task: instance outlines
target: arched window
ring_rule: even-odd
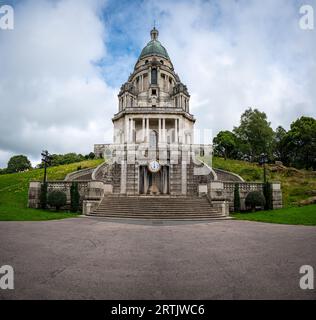
[[[156,85],[157,83],[157,69],[155,68],[154,67],[151,71],[151,84],[152,84]]]

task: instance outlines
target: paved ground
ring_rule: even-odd
[[[0,222],[0,266],[6,264],[12,265],[15,270],[15,291],[0,291],[0,299],[240,299],[316,299],[316,290],[303,291],[299,287],[299,267],[307,263],[316,269],[316,227],[291,226],[240,221],[225,221],[205,223],[136,223],[116,222],[93,218],[79,218],[66,220],[45,222]]]

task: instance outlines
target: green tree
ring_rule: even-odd
[[[283,162],[286,163],[288,162],[288,156],[286,148],[286,137],[287,133],[285,129],[281,126],[278,126],[275,131],[274,134],[274,141],[273,150],[274,148],[273,154],[275,159]]]
[[[266,182],[263,186],[263,193],[266,201],[265,202],[265,210],[272,210],[273,208],[273,199],[272,190],[272,186],[270,182]]]
[[[46,208],[47,210],[47,191],[48,187],[47,183],[43,183],[41,184],[40,197],[40,202],[41,208],[45,210]]]
[[[289,164],[299,168],[311,169],[316,170],[316,120],[311,117],[307,117],[303,116],[292,123],[290,129],[284,138],[284,142],[286,150],[288,156],[288,160]]]
[[[267,121],[267,117],[265,113],[260,111],[256,109],[249,108],[242,114],[239,127],[235,127],[233,131],[237,137],[240,141],[240,149],[244,158],[247,158],[251,161],[258,161],[260,154],[265,153],[271,158],[272,156],[273,138],[274,134],[269,122]]]
[[[225,159],[229,158],[234,159],[236,156],[238,151],[237,148],[237,139],[234,133],[233,133],[229,131],[220,131],[217,135],[213,140],[214,150],[215,155],[226,158]]]
[[[234,190],[234,212],[239,212],[241,207],[240,203],[240,199],[239,184],[237,183],[235,183]]]
[[[261,206],[259,207],[264,207],[266,202],[265,199],[264,195],[261,192],[257,191],[252,191],[248,193],[245,200],[245,204],[246,206],[251,208],[253,212],[254,210],[255,212],[256,207]]]
[[[67,201],[67,197],[65,193],[61,191],[56,190],[49,193],[47,199],[48,204],[52,207],[55,207],[57,212],[61,207],[62,207],[66,205]]]
[[[25,171],[30,169],[32,168],[31,163],[26,156],[22,155],[18,155],[11,157],[8,163],[7,169],[8,173],[12,173]]]
[[[78,212],[80,203],[80,196],[78,188],[78,183],[76,182],[72,182],[71,189],[70,188],[71,202],[71,212]]]

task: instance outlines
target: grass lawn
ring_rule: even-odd
[[[21,173],[2,175],[0,175],[0,221],[31,221],[50,220],[67,218],[77,216],[70,213],[39,210],[27,208],[29,182],[35,180],[41,180],[43,177],[43,169],[35,169],[30,171]],[[79,166],[83,169],[86,168],[95,167],[102,163],[103,159],[99,159],[95,160],[89,160],[76,163],[48,168],[47,174],[49,180],[57,180],[64,179],[68,173],[76,171]]]
[[[292,207],[269,211],[260,211],[253,213],[240,213],[232,214],[233,217],[239,220],[244,220],[264,222],[277,223],[281,224],[304,225],[312,225],[316,226],[316,204],[300,207]]]
[[[270,181],[280,181],[281,183],[283,199],[283,207],[290,207],[297,206],[301,200],[304,200],[316,194],[316,171],[299,170],[292,168],[285,168],[281,170],[273,170],[275,166],[273,165],[267,165],[267,176]],[[241,176],[246,181],[252,181],[263,182],[263,169],[258,164],[242,161],[229,159],[225,160],[223,158],[215,157],[212,160],[206,157],[202,160],[216,168],[233,172]]]

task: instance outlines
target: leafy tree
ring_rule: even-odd
[[[30,169],[32,168],[31,163],[26,156],[22,155],[18,155],[11,157],[8,163],[7,169],[8,173],[12,173],[25,171]]]
[[[248,193],[245,200],[245,203],[247,207],[251,207],[252,211],[256,211],[255,210],[257,206],[264,207],[265,203],[265,199],[263,194],[261,192],[257,191],[252,191]]]
[[[295,166],[295,167],[316,170],[316,120],[311,117],[307,117],[303,116],[292,123],[290,129],[284,138],[284,142],[286,151],[288,156],[288,164]]]
[[[235,183],[234,190],[234,212],[239,212],[241,207],[240,202],[239,183]]]
[[[220,156],[225,158],[225,160],[228,158],[234,159],[236,156],[238,151],[237,148],[237,138],[235,134],[229,131],[220,131],[217,135],[213,140],[214,150],[215,155]]]
[[[40,197],[40,202],[41,208],[45,210],[46,208],[47,210],[47,187],[48,189],[47,183],[43,183],[41,184]]]
[[[61,207],[62,207],[66,205],[67,201],[67,197],[65,193],[61,191],[56,190],[54,191],[53,191],[48,194],[48,198],[47,200],[48,204],[52,207],[55,207],[57,212]]]
[[[2,170],[0,167],[0,175],[8,174],[9,173],[7,168],[3,168]]]
[[[80,203],[80,196],[78,188],[78,183],[76,182],[72,182],[71,189],[70,188],[71,202],[71,212],[78,212]]]
[[[92,152],[88,153],[90,154],[84,156],[85,159],[95,159],[95,154]]]
[[[273,145],[274,150],[273,154],[275,159],[279,160],[285,163],[289,162],[288,161],[288,156],[285,141],[286,143],[286,137],[287,133],[285,129],[281,126],[278,126],[275,131],[274,134],[274,147]]]
[[[240,146],[241,152],[244,158],[247,158],[251,161],[258,161],[260,154],[264,153],[268,154],[269,158],[272,158],[273,136],[274,134],[269,122],[267,121],[267,117],[265,113],[260,111],[256,109],[249,108],[242,114],[239,127],[235,127],[233,131],[236,135],[240,142]]]
[[[263,191],[265,199],[266,199],[265,204],[265,210],[272,210],[273,208],[273,199],[272,190],[272,186],[270,182],[266,182],[263,187]]]

